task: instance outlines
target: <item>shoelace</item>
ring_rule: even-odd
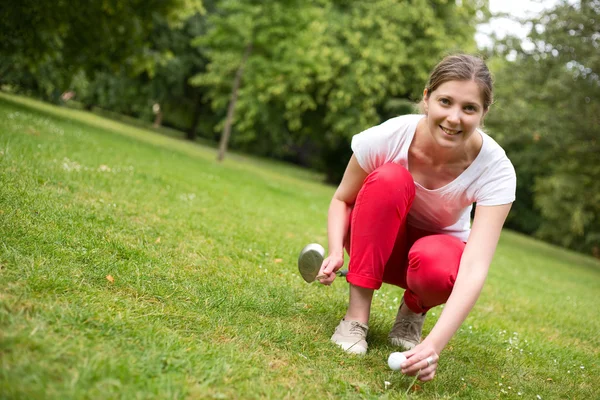
[[[403,340],[407,340],[411,342],[419,342],[420,340],[422,326],[424,315],[418,315],[405,316],[396,322],[392,330],[394,337],[402,338]]]
[[[400,335],[405,336],[417,336],[418,334],[418,329],[415,323],[416,321],[411,320],[407,319],[401,319],[399,322]]]
[[[363,335],[366,333],[364,327],[363,327],[357,323],[352,323],[350,327],[349,332],[352,334],[356,334]]]

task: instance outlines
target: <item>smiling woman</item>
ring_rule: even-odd
[[[329,256],[323,260],[319,274],[321,283],[329,286],[344,263],[344,247],[351,257],[346,280],[351,284],[348,310],[330,339],[349,353],[365,354],[368,346],[366,341],[373,293],[385,282],[406,289],[388,340],[403,350],[407,359],[402,366],[402,372],[426,381],[434,378],[440,353],[465,319],[479,296],[505,220],[515,196],[516,178],[512,165],[499,145],[479,129],[492,101],[492,79],[485,63],[479,58],[462,54],[447,57],[436,66],[424,91],[423,115],[406,115],[392,119],[356,135],[352,141],[353,154],[340,185],[331,200],[328,217]],[[422,328],[428,309],[444,303],[446,307],[431,333],[421,342]],[[472,228],[470,221],[471,207],[476,201],[478,205]]]

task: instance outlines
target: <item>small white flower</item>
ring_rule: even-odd
[[[388,389],[391,384],[389,381],[384,381],[384,385],[386,390]]]
[[[586,369],[585,368],[583,365],[579,367],[582,369]]]
[[[521,396],[523,394],[520,392],[518,392],[518,396]]]
[[[536,395],[536,398],[541,400],[543,398],[539,395]]]

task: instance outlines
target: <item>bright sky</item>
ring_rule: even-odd
[[[559,0],[489,0],[489,7],[492,13],[505,12],[517,17],[530,17],[535,16],[544,10],[550,8],[559,3]],[[491,42],[485,35],[494,32],[500,37],[504,36],[509,32],[521,37],[525,37],[529,31],[528,27],[505,18],[493,19],[490,23],[481,25],[477,28],[476,40],[480,48],[491,46]]]

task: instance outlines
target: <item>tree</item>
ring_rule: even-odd
[[[88,2],[83,7],[74,7],[71,1],[64,0],[18,0],[0,2],[0,68],[0,81],[6,82],[7,78],[25,75],[36,85],[48,92],[64,90],[76,74],[83,69],[89,77],[99,70],[118,70],[126,59],[140,65],[146,63],[144,51],[152,25],[154,15],[164,15],[173,25],[195,12],[202,12],[202,0],[108,0]],[[47,71],[51,72],[51,79],[46,78]]]
[[[240,65],[237,70],[232,90],[231,97],[228,107],[227,116],[219,145],[219,150],[217,160],[221,162],[224,158],[230,136],[231,128],[233,122],[233,118],[238,95],[238,91],[241,83],[244,68],[248,58],[252,50],[252,42],[250,42],[246,45],[246,49]]]
[[[228,104],[236,72],[246,45],[252,37],[253,51],[247,61],[234,119],[235,127],[234,144],[261,154],[285,158],[300,147],[312,148],[311,162],[328,173],[330,181],[338,180],[349,156],[342,155],[341,149],[349,149],[348,142],[352,135],[381,120],[380,114],[390,98],[415,100],[423,90],[429,69],[449,50],[474,50],[474,23],[478,11],[485,10],[486,1],[462,1],[460,5],[453,2],[416,0],[409,2],[378,0],[366,2],[351,2],[339,0],[301,1],[292,0],[272,2],[267,6],[257,1],[223,1],[211,19],[212,26],[207,35],[196,42],[206,50],[209,60],[207,71],[193,78],[192,83],[205,87],[214,110],[222,110]],[[340,154],[340,159],[327,158],[326,154]]]
[[[576,4],[564,1],[551,10],[531,21],[532,30],[529,36],[534,45],[531,50],[513,39],[499,43],[498,48],[501,54],[512,54],[514,61],[503,61],[497,74],[498,88],[496,110],[490,114],[489,124],[493,130],[504,131],[498,138],[515,164],[518,176],[525,199],[519,199],[517,204],[521,217],[537,215],[533,231],[537,237],[563,246],[600,255],[600,165],[597,160],[600,149],[598,134],[600,130],[600,55],[599,33],[600,29],[600,0],[583,0]]]
[[[152,28],[144,49],[146,60],[145,64],[136,64],[134,59],[125,59],[118,71],[108,70],[99,70],[89,77],[82,71],[74,78],[70,87],[77,95],[76,99],[90,109],[94,106],[146,120],[156,117],[151,111],[155,104],[160,104],[160,114],[163,118],[162,122],[166,125],[186,132],[186,139],[196,140],[198,126],[202,125],[201,130],[211,132],[215,122],[210,110],[202,101],[202,92],[199,88],[191,86],[188,81],[190,77],[204,70],[206,66],[206,60],[199,48],[191,45],[192,38],[204,33],[206,26],[206,17],[197,13],[190,16],[180,24],[174,26],[164,17],[154,14]],[[206,9],[210,11],[211,2],[204,2]],[[209,124],[209,128],[204,127]]]

